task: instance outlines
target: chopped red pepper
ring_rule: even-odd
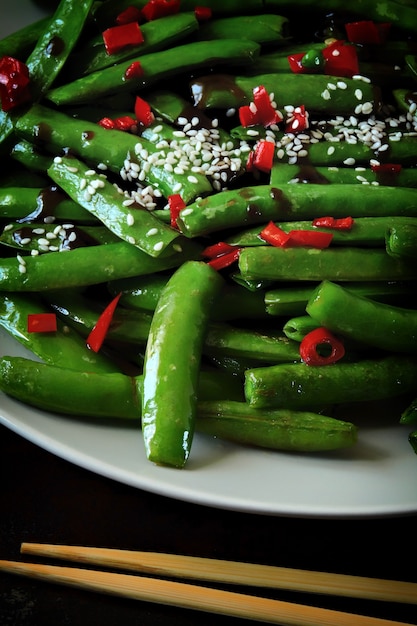
[[[363,20],[361,21],[353,22],[345,24],[346,33],[350,42],[360,44],[377,44],[386,43],[391,25],[391,23],[376,23],[371,20]]]
[[[275,247],[298,247],[305,246],[323,249],[329,246],[333,237],[332,233],[323,232],[311,230],[292,230],[287,233],[274,223],[271,220],[267,225],[260,233],[260,237]]]
[[[129,23],[109,28],[102,33],[103,39],[107,54],[112,55],[122,50],[127,47],[140,45],[144,42],[144,38],[138,22],[129,22]]]
[[[173,194],[168,196],[168,202],[170,213],[170,219],[171,227],[178,228],[177,223],[177,219],[179,215],[180,211],[186,207],[186,205],[180,194]]]
[[[343,357],[345,353],[345,349],[343,343],[337,338],[330,331],[323,327],[318,327],[306,335],[301,342],[299,350],[301,358],[306,365],[313,366],[318,366],[327,365],[335,363]],[[318,351],[321,345],[322,351],[326,348],[331,350],[329,354],[322,354]]]
[[[194,10],[195,16],[198,22],[206,21],[210,20],[212,17],[212,10],[210,7],[200,6],[196,6]]]
[[[350,77],[359,73],[359,65],[356,47],[353,45],[342,40],[336,40],[327,46],[322,50],[323,62],[323,67],[319,66],[317,68],[304,66],[302,62],[306,52],[289,55],[287,58],[291,69],[294,73],[316,73],[323,72],[327,75],[346,77]]]
[[[218,257],[218,256],[226,254],[236,250],[236,246],[233,245],[226,242],[221,241],[216,243],[205,248],[202,253],[202,256],[211,259]]]
[[[273,164],[275,149],[275,143],[265,140],[260,140],[255,147],[255,148],[249,156],[246,166],[249,172],[254,169],[267,173],[271,171]]]
[[[57,328],[57,319],[55,313],[39,313],[35,314],[28,314],[27,321],[27,328],[28,332],[38,332],[42,333],[47,332],[56,332]]]
[[[281,114],[273,105],[269,95],[264,86],[260,85],[253,90],[253,102],[249,105],[245,105],[239,108],[239,113],[240,123],[245,127],[259,124],[265,127],[280,123],[283,118]]]
[[[155,117],[148,102],[136,95],[135,104],[135,113],[137,121],[143,126],[146,127],[150,126],[155,120]]]
[[[144,75],[144,71],[142,66],[140,62],[138,61],[133,61],[128,67],[125,72],[124,76],[126,80],[140,78]]]
[[[260,233],[260,237],[268,243],[274,246],[279,247],[285,246],[288,241],[289,237],[288,233],[287,233],[277,226],[274,222],[270,221],[267,225]]]
[[[240,253],[241,248],[235,246],[235,249],[227,253],[218,256],[210,260],[207,264],[211,266],[214,269],[218,271],[227,267],[231,265],[238,260]]]
[[[28,67],[20,61],[10,56],[3,56],[0,60],[0,93],[1,107],[3,111],[8,111],[24,103],[29,101],[31,97],[29,85],[30,81]]]
[[[122,293],[120,292],[108,305],[101,314],[87,338],[86,343],[89,348],[95,352],[99,351],[104,341],[111,323],[114,313]]]
[[[316,227],[329,228],[340,230],[349,230],[353,227],[354,222],[353,218],[349,216],[342,218],[335,218],[331,216],[322,216],[324,217],[317,218],[313,220],[312,225]]]
[[[309,127],[309,115],[306,110],[304,105],[299,105],[301,106],[296,107],[290,117],[288,118],[286,126],[286,133],[295,133],[302,132]]]
[[[325,47],[322,52],[324,59],[324,70],[327,75],[346,77],[351,77],[359,73],[359,65],[356,47],[350,43],[346,44],[343,40],[338,40]]]
[[[127,24],[133,22],[139,22],[141,18],[141,12],[138,8],[133,6],[129,6],[116,17],[116,25],[122,25]]]
[[[295,73],[302,73],[311,72],[310,68],[307,68],[302,65],[302,60],[305,54],[306,53],[294,53],[296,54],[292,54],[287,57],[290,67],[291,71]]]
[[[137,125],[137,121],[133,118],[129,116],[122,116],[114,119],[108,118],[102,118],[98,123],[101,127],[108,129],[115,129],[123,131],[129,131],[133,127]]]
[[[401,172],[402,166],[401,164],[385,163],[381,164],[375,164],[371,165],[371,169],[373,172],[380,173],[380,172],[385,173],[390,173],[397,174]]]
[[[178,13],[180,9],[180,0],[149,0],[142,9],[142,15],[146,20],[151,21],[159,18],[164,17]]]

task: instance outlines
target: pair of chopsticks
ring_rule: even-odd
[[[417,583],[405,582],[287,568],[213,559],[167,554],[100,548],[30,543],[22,543],[20,553],[61,559],[84,564],[124,569],[159,576],[164,576],[267,588],[284,589],[296,591],[402,603],[417,604]],[[43,564],[0,560],[0,570],[52,582],[140,600],[287,626],[377,626],[406,626],[404,623],[281,601],[196,585],[142,576]]]

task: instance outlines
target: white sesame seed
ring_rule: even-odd
[[[162,250],[164,245],[163,242],[159,242],[157,243],[153,246],[154,251],[155,250],[156,251],[160,251]]]
[[[135,220],[133,215],[129,213],[126,218],[127,225],[129,226],[133,226],[135,221]]]
[[[191,183],[196,184],[198,183],[198,179],[194,176],[191,175],[187,177],[187,180]]]
[[[322,92],[321,97],[325,100],[329,100],[331,99],[331,95],[329,90],[327,89],[326,89]]]
[[[54,156],[53,162],[57,164],[61,164],[63,160],[62,157],[58,156],[56,156],[55,158]]]
[[[346,165],[353,166],[355,163],[356,162],[354,158],[351,157],[346,159],[342,162]]]

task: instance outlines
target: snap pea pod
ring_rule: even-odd
[[[239,319],[263,319],[267,317],[264,300],[263,293],[259,292],[252,292],[238,285],[226,283],[222,288],[218,299],[211,315],[211,319],[217,321],[227,321]],[[107,287],[114,296],[121,292],[120,303],[128,308],[139,310],[154,311],[162,291],[170,277],[166,273],[149,276],[137,277],[110,282]]]
[[[314,321],[330,330],[343,336],[351,338],[370,346],[389,351],[401,353],[417,353],[417,311],[413,309],[408,309],[377,302],[354,294],[340,285],[324,280],[314,291],[306,307],[306,311]],[[372,320],[371,325],[368,320]]]
[[[308,111],[325,114],[331,109],[333,115],[352,115],[360,102],[369,102],[369,114],[378,111],[380,97],[376,88],[371,84],[349,78],[340,78],[331,76],[302,74],[283,74],[279,75],[272,73],[253,76],[241,76],[212,74],[199,77],[192,82],[191,87],[194,97],[194,102],[196,106],[208,109],[224,109],[235,108],[249,104],[253,97],[253,88],[262,84],[269,93],[274,93],[278,108],[288,106],[300,106],[300,99]]]
[[[388,254],[389,254],[395,257],[412,259],[416,259],[417,255],[417,227],[410,223],[411,224],[396,225],[392,225],[388,230],[386,238],[386,247]]]
[[[20,59],[24,59],[31,53],[39,38],[47,26],[50,18],[46,17],[40,19],[33,23],[29,24],[10,34],[0,40],[0,57],[7,55]]]
[[[284,286],[273,289],[267,290],[264,297],[266,310],[270,315],[285,316],[295,316],[304,315],[306,306],[313,293],[316,285],[310,283],[306,285],[300,284],[300,286]],[[382,282],[344,283],[344,286],[354,293],[382,302],[393,303],[399,303],[415,301],[414,294],[416,285],[412,282]]]
[[[304,247],[284,248],[269,246],[247,247],[241,251],[239,259],[239,268],[243,276],[249,279],[267,279],[277,281],[315,281],[326,280],[335,281],[412,280],[416,278],[416,270],[412,262],[391,257],[382,249],[346,247],[319,249]]]
[[[167,257],[153,257],[126,242],[122,241],[118,243],[78,248],[67,252],[54,252],[34,257],[30,256],[24,258],[24,270],[22,274],[22,263],[15,258],[0,259],[0,291],[21,291],[40,292],[51,289],[78,287],[97,284],[115,279],[154,273],[179,266],[188,259],[199,259],[201,255],[201,247],[195,242],[184,242],[182,251]]]
[[[293,317],[286,322],[283,327],[283,331],[286,336],[291,340],[301,342],[304,337],[310,332],[317,328],[320,325],[315,320],[308,315],[302,315]]]
[[[394,168],[383,170],[379,170],[368,167],[334,167],[316,166],[308,164],[294,165],[278,161],[271,170],[270,185],[279,186],[285,183],[298,184],[379,184],[400,187],[417,187],[417,169],[410,167],[401,167],[399,170]]]
[[[31,171],[39,172],[46,175],[47,170],[50,166],[52,162],[52,156],[44,153],[36,146],[32,143],[28,141],[23,140],[14,144],[10,154],[13,159],[26,167]]]
[[[165,196],[181,191],[182,200],[187,203],[199,195],[204,195],[212,191],[212,187],[206,176],[196,173],[189,180],[189,174],[177,174],[165,168],[165,153],[149,141],[121,131],[102,128],[100,125],[71,117],[61,112],[36,104],[24,115],[20,117],[16,125],[16,131],[22,138],[41,146],[56,156],[65,149],[70,149],[72,153],[94,167],[105,168],[118,174],[125,166],[125,161],[136,164],[140,170],[135,174],[139,177],[143,171],[143,181],[161,189]]]
[[[0,244],[13,248],[22,253],[27,253],[44,254],[56,251],[67,251],[82,246],[105,244],[119,242],[119,238],[112,233],[106,227],[81,225],[77,226],[68,223],[64,225],[56,224],[35,223],[31,222],[29,225],[18,223],[10,223],[5,226],[0,237]]]
[[[180,13],[141,24],[141,30],[144,40],[139,46],[129,46],[118,52],[109,55],[105,48],[102,33],[90,40],[71,54],[69,61],[69,67],[66,73],[66,79],[74,79],[125,61],[134,57],[169,48],[179,41],[188,37],[198,29],[199,25],[194,13],[181,11]]]
[[[182,468],[187,461],[191,448],[196,418],[198,377],[204,338],[210,311],[216,296],[221,289],[222,279],[211,267],[203,263],[191,261],[183,265],[173,274],[162,293],[153,316],[145,354],[142,405],[142,430],[147,458],[155,463]]]
[[[79,371],[88,370],[92,372],[110,372],[119,371],[118,367],[100,353],[95,353],[87,348],[80,336],[58,319],[56,332],[46,333],[28,332],[28,314],[51,313],[51,309],[36,297],[16,293],[8,294],[3,293],[0,299],[0,307],[1,311],[0,322],[1,327],[27,349],[45,362]]]
[[[288,233],[292,230],[303,230],[321,232],[327,232],[333,235],[331,245],[344,246],[373,247],[383,247],[386,241],[387,232],[391,229],[396,230],[397,228],[417,226],[417,218],[413,217],[397,216],[389,216],[385,217],[362,217],[355,218],[352,228],[348,230],[341,230],[337,228],[322,228],[314,226],[312,220],[298,220],[289,222],[285,221],[275,222],[283,231]],[[242,246],[258,246],[265,245],[265,241],[261,238],[260,233],[264,225],[237,232],[227,238],[227,242],[233,245]]]
[[[91,169],[81,161],[73,157],[57,157],[48,170],[48,175],[75,201],[96,217],[115,234],[121,239],[154,257],[162,255],[175,253],[180,247],[179,232],[159,220],[151,212],[133,204],[126,206],[126,197],[112,184],[96,172],[94,176],[90,174]]]
[[[272,45],[277,46],[284,45],[290,39],[289,24],[288,18],[275,14],[271,13],[269,14],[258,14],[255,20],[251,15],[236,16],[213,19],[201,24],[199,29],[194,38],[201,40],[216,40],[242,38],[251,40],[263,45]]]
[[[36,45],[26,61],[31,80],[31,91],[33,99],[37,99],[48,90],[58,75],[80,35],[93,5],[93,0],[61,0],[54,14],[47,23],[38,40]]]
[[[401,415],[400,419],[400,423],[404,424],[415,423],[417,420],[417,398],[411,401],[409,405],[405,408]]]
[[[221,65],[240,65],[251,62],[259,53],[259,45],[248,40],[223,40],[220,47],[216,41],[205,41],[179,45],[168,50],[150,53],[106,69],[85,76],[74,81],[52,89],[47,94],[48,100],[58,106],[71,105],[94,101],[110,94],[122,92],[133,92],[158,82],[183,73]],[[126,73],[135,60],[139,60],[143,73],[139,78],[126,78]]]
[[[87,211],[77,203],[69,199],[63,193],[52,186],[43,188],[35,187],[29,187],[25,188],[9,187],[0,188],[0,218],[10,221],[52,221],[59,220],[88,223],[96,223],[96,219]]]
[[[197,406],[196,431],[244,444],[279,450],[287,450],[307,452],[331,450],[348,447],[357,441],[357,429],[353,424],[311,412],[291,411],[255,411],[244,402],[224,398],[224,374],[221,383],[202,371],[199,381],[199,401]],[[134,378],[118,373],[101,375],[90,372],[77,372],[19,357],[3,357],[0,361],[0,389],[12,397],[43,410],[65,414],[102,419],[113,418],[132,421],[139,424],[141,407],[141,392],[143,380],[140,376]]]
[[[405,355],[394,355],[381,358],[365,359],[355,362],[339,361],[332,365],[319,367],[309,366],[303,363],[281,364],[247,370],[245,374],[245,397],[250,406],[257,409],[270,408],[297,408],[314,407],[324,402],[335,405],[348,402],[357,402],[386,399],[415,391],[417,379],[417,358]]]
[[[390,216],[395,205],[397,215],[417,217],[417,189],[411,188],[351,186],[347,195],[345,185],[287,185],[279,187],[261,185],[226,191],[204,198],[199,198],[181,211],[177,223],[186,237],[195,237],[230,228],[237,228],[279,220],[288,221],[300,219],[312,219],[326,215],[337,217],[363,217]]]

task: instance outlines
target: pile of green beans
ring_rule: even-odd
[[[101,32],[115,25],[117,16],[127,7],[143,8],[147,0],[61,0],[51,16],[0,41],[0,56],[12,56],[28,64],[32,101],[7,112],[0,110],[0,252],[0,326],[37,358],[4,355],[0,359],[0,390],[45,412],[130,421],[137,426],[149,461],[182,469],[190,455],[195,431],[250,446],[303,453],[321,452],[354,446],[360,436],[360,413],[374,401],[395,398],[399,408],[392,425],[410,429],[410,448],[417,452],[417,297],[417,42],[417,10],[412,0],[353,0],[349,6],[333,0],[292,2],[283,0],[205,1],[182,0],[180,13],[141,23],[144,44],[107,55]],[[346,40],[345,23],[362,20],[392,23],[387,41],[355,46],[360,74],[351,77],[291,72],[287,57],[298,52],[318,54],[333,40]],[[284,231],[318,231],[314,218],[354,218],[350,230],[330,229],[332,240],[328,248],[272,246],[261,237],[261,230],[272,221]],[[328,365],[309,365],[300,357],[300,343],[319,326],[331,331],[345,346],[343,359]],[[283,119],[267,127],[242,125],[238,107],[251,105],[254,89],[263,85]],[[111,299],[122,294],[100,351],[89,350],[87,339]],[[271,171],[247,167],[249,155],[263,141],[275,143]],[[206,249],[220,242],[239,250],[234,261],[218,270],[209,263]],[[54,312],[58,318],[56,332],[29,333],[27,315]],[[137,96],[149,103],[154,117],[147,127],[134,120]],[[303,105],[308,113],[306,129],[288,126]],[[100,120],[132,119],[127,130],[105,128]],[[180,195],[183,204],[175,223],[169,209],[171,200]],[[196,6],[213,10],[209,21],[199,21]],[[141,68],[141,76],[129,77],[132,66]]]

